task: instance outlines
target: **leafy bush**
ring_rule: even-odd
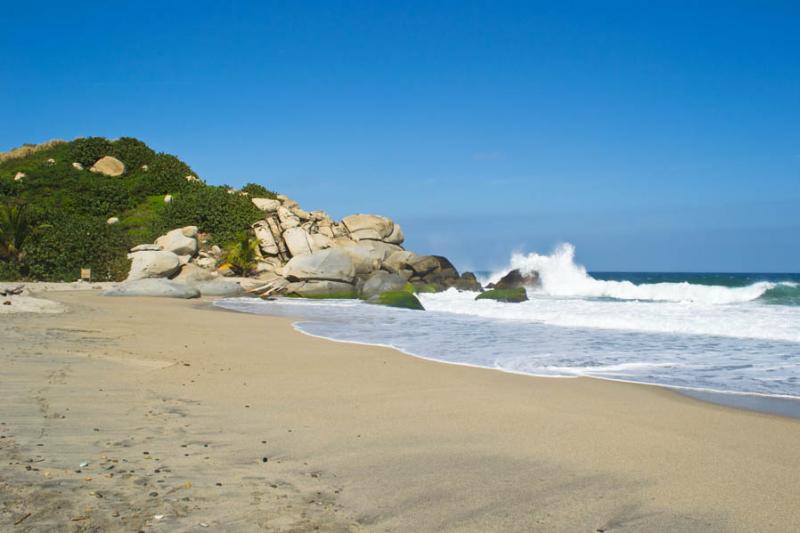
[[[247,275],[255,268],[258,255],[258,241],[252,237],[250,233],[246,231],[240,231],[236,239],[229,247],[225,255],[225,260],[229,263],[241,274]]]
[[[70,152],[72,159],[87,168],[91,166],[99,159],[112,153],[112,144],[107,139],[100,137],[88,137],[86,138],[80,138],[75,140],[70,143]]]
[[[128,172],[141,169],[142,165],[149,164],[155,158],[156,153],[143,142],[137,139],[129,137],[122,137],[112,143],[112,148],[111,155],[121,160],[125,165]]]
[[[249,183],[242,187],[241,191],[246,193],[252,198],[263,198],[276,199],[277,197],[276,193],[259,184],[253,183]]]
[[[262,212],[254,206],[248,197],[228,193],[224,187],[202,186],[176,196],[171,203],[165,207],[163,217],[164,227],[173,228],[191,225],[196,225],[200,230],[211,234],[211,241],[218,244],[223,244],[236,240],[238,235],[241,231],[249,229],[251,225],[262,217]]]
[[[28,207],[24,204],[19,205],[0,205],[0,259],[5,260],[11,263],[17,263],[22,254],[23,246],[33,231],[33,226]]]
[[[117,225],[107,225],[104,219],[79,216],[64,216],[53,223],[36,229],[24,246],[25,254],[21,264],[21,272],[34,280],[74,281],[80,278],[80,268],[92,268],[92,280],[105,281],[121,280],[126,277],[129,266],[126,254],[130,244],[123,229]]]
[[[212,242],[222,245],[235,241],[239,233],[250,230],[251,224],[264,216],[247,197],[228,194],[227,187],[206,186],[202,181],[186,181],[186,176],[197,176],[191,167],[173,155],[153,152],[144,142],[126,136],[113,142],[97,137],[88,137],[69,142],[49,143],[28,147],[17,157],[0,158],[0,206],[27,204],[33,230],[17,256],[17,265],[6,261],[0,264],[0,276],[7,278],[30,277],[40,280],[76,280],[82,267],[92,268],[94,279],[118,279],[124,277],[128,269],[127,252],[130,246],[152,241],[159,235],[169,230],[187,225],[197,225],[205,232],[210,232]],[[73,168],[72,162],[76,161],[88,168],[105,155],[117,156],[127,167],[123,176],[113,178]],[[245,187],[255,196],[272,198],[275,194],[258,184],[249,184]],[[121,218],[119,224],[108,226],[105,220],[113,216]],[[172,204],[164,204],[164,194],[174,195]],[[15,181],[13,177],[20,171],[26,175],[21,181]],[[147,172],[140,167],[148,164]]]
[[[22,277],[16,265],[9,261],[0,260],[0,281],[14,281],[18,280]]]
[[[174,194],[178,192],[195,189],[204,185],[199,182],[191,182],[186,180],[186,176],[195,175],[193,169],[173,155],[162,153],[157,153],[148,164],[149,170],[139,177],[147,194]]]

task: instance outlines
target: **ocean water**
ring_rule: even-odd
[[[427,312],[401,310],[342,300],[319,301],[288,299],[269,301],[247,298],[228,299],[217,302],[220,307],[253,313],[297,317],[296,327],[305,333],[337,340],[390,346],[418,357],[540,376],[567,377],[584,376],[661,385],[694,390],[800,399],[800,274],[647,273],[591,273],[574,261],[574,248],[567,243],[548,255],[514,254],[505,270],[484,274],[483,282],[493,281],[512,268],[540,272],[541,287],[528,290],[529,301],[517,304],[474,300],[475,294],[450,290],[443,293],[419,295]]]

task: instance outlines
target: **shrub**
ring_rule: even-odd
[[[140,174],[137,178],[141,181],[139,192],[146,194],[172,194],[201,187],[202,183],[186,181],[186,176],[195,175],[192,169],[185,163],[173,155],[162,153],[157,153],[148,164],[149,170]]]
[[[30,236],[33,230],[33,223],[29,214],[28,206],[24,204],[18,205],[0,205],[0,259],[6,260],[12,263],[16,263],[21,256],[24,245]]]
[[[246,193],[252,198],[263,198],[276,199],[277,195],[276,193],[259,184],[253,183],[249,183],[242,187],[241,191]]]
[[[112,145],[107,139],[100,137],[89,137],[85,138],[80,138],[75,140],[70,143],[70,154],[73,160],[88,168],[101,158],[112,153]]]
[[[155,158],[156,153],[143,142],[137,139],[129,137],[122,137],[113,142],[111,146],[112,150],[111,155],[121,160],[126,166],[128,172],[141,169],[142,165],[149,164]]]
[[[21,274],[18,269],[16,265],[10,261],[0,260],[0,281],[15,281],[21,278]]]
[[[83,216],[64,216],[50,224],[37,228],[23,247],[25,253],[20,270],[34,280],[61,281],[74,281],[80,278],[80,268],[91,268],[93,280],[111,281],[124,279],[128,272],[127,250],[130,244],[123,229],[116,225],[108,225],[102,218],[91,218]]]
[[[241,231],[237,236],[236,241],[230,245],[225,254],[225,260],[229,263],[241,274],[249,274],[255,267],[258,256],[258,241],[251,236],[249,232],[245,231]]]
[[[252,204],[249,198],[233,194],[228,194],[226,189],[222,187],[200,186],[176,196],[171,203],[167,205],[163,211],[163,228],[171,228],[195,225],[202,231],[211,234],[212,242],[219,244],[224,244],[235,240],[240,232],[249,230],[251,225],[262,217],[262,212]]]

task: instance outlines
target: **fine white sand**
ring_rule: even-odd
[[[0,530],[99,530],[230,531],[442,531],[795,531],[800,529],[800,447],[800,421],[737,410],[696,401],[659,388],[587,379],[543,379],[425,361],[383,348],[331,342],[302,335],[286,319],[219,311],[200,301],[104,297],[84,292],[47,294],[70,308],[64,314],[12,314],[0,320]]]

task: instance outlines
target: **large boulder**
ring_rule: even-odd
[[[368,274],[380,268],[382,259],[384,256],[383,252],[367,248],[345,237],[339,237],[334,240],[334,248],[348,255],[352,260],[357,274],[361,275]]]
[[[280,224],[283,229],[287,229],[299,226],[300,222],[299,218],[291,212],[288,208],[280,205],[277,209],[277,213]]]
[[[256,207],[261,210],[270,213],[275,212],[281,206],[281,202],[279,200],[264,198],[252,198],[251,200]]]
[[[190,284],[211,281],[216,279],[220,276],[218,274],[195,263],[189,263],[182,266],[178,275],[171,279],[174,281]]]
[[[312,251],[316,251],[324,249],[329,248],[333,245],[333,239],[326,235],[319,233],[312,233],[309,240]]]
[[[97,161],[90,169],[91,172],[99,173],[108,176],[116,177],[122,175],[125,171],[125,165],[119,160],[111,156],[105,156]]]
[[[390,272],[398,272],[402,270],[410,270],[410,262],[414,260],[417,256],[412,252],[403,250],[401,251],[396,251],[389,255],[383,262],[382,267]]]
[[[535,287],[541,284],[538,272],[533,272],[524,274],[523,275],[519,269],[514,269],[504,276],[497,282],[488,286],[489,288],[500,289],[513,289],[523,287]]]
[[[292,227],[283,231],[283,238],[290,253],[293,257],[311,254],[313,244],[310,236],[305,229],[298,227]]]
[[[482,292],[482,287],[480,283],[473,272],[465,272],[450,285],[460,291]]]
[[[259,242],[259,246],[262,252],[269,255],[277,255],[280,251],[277,243],[268,223],[265,221],[259,221],[252,225],[256,237]]]
[[[367,239],[378,240],[383,240],[389,237],[392,233],[394,228],[394,224],[390,219],[378,215],[360,214],[348,216],[342,219],[342,222],[349,232],[352,239],[357,240]]]
[[[388,237],[382,240],[388,243],[400,245],[404,242],[404,234],[399,224],[395,223],[392,231]]]
[[[440,267],[440,263],[436,256],[417,256],[409,261],[408,264],[413,271],[416,277],[422,278],[431,273],[438,270]]]
[[[130,271],[127,279],[129,281],[148,278],[162,278],[169,277],[178,272],[181,266],[181,260],[175,253],[168,251],[157,251],[147,250],[128,254],[128,258],[132,260]]]
[[[170,231],[166,234],[156,239],[155,244],[159,246],[162,250],[168,251],[180,256],[194,256],[198,250],[198,243],[196,237],[198,229],[195,225],[181,228]]]
[[[415,295],[405,291],[388,291],[369,299],[367,303],[370,303],[392,307],[414,310],[425,310],[419,299]]]
[[[367,240],[361,240],[356,243],[356,246],[365,250],[375,259],[378,260],[381,264],[391,255],[396,252],[403,251],[402,247],[398,245],[387,243],[381,241]]]
[[[205,281],[192,283],[190,286],[199,290],[202,296],[219,296],[224,297],[237,296],[243,294],[244,290],[237,282],[219,279],[215,280]]]
[[[481,300],[486,299],[509,303],[520,303],[528,300],[526,291],[522,286],[517,288],[507,289],[491,289],[476,296],[475,300]]]
[[[400,291],[405,287],[406,281],[403,277],[397,274],[379,270],[370,275],[366,280],[360,290],[360,296],[364,299],[369,299],[389,291]]]
[[[352,257],[338,248],[331,248],[293,257],[283,268],[283,276],[290,281],[301,281],[316,280],[337,281],[347,283],[352,283],[356,275],[356,270]]]
[[[124,282],[111,289],[104,291],[103,294],[107,296],[142,296],[161,297],[182,298],[186,299],[200,297],[201,293],[198,289],[185,284],[163,279],[138,279]]]
[[[352,284],[339,281],[321,280],[311,280],[291,283],[285,288],[285,294],[289,296],[294,296],[308,298],[316,298],[351,299],[356,297],[356,291]]]

